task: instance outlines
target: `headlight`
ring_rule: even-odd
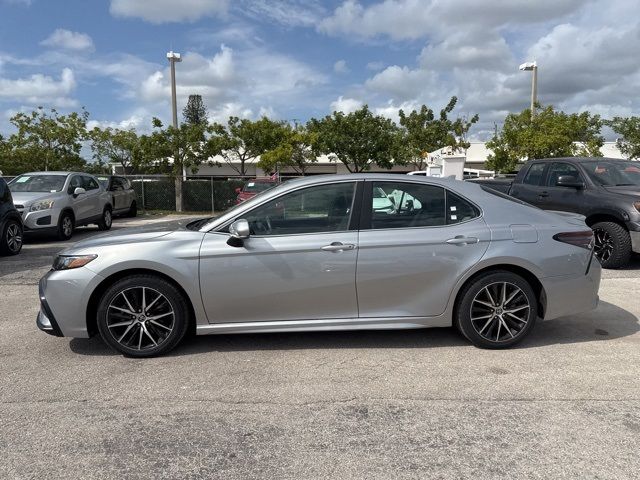
[[[54,260],[52,269],[57,270],[63,270],[79,268],[84,266],[94,260],[98,255],[57,255]]]
[[[38,201],[31,205],[30,210],[31,211],[38,211],[50,209],[52,208],[54,204],[54,200],[40,200],[42,201]]]

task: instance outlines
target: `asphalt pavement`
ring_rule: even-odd
[[[604,272],[599,309],[590,313],[539,323],[529,338],[516,348],[500,352],[473,348],[452,329],[382,332],[302,333],[195,337],[166,357],[143,360],[127,359],[109,350],[99,339],[54,338],[37,330],[34,319],[38,310],[37,281],[65,243],[34,239],[18,257],[0,259],[0,467],[0,479],[47,478],[135,479],[164,478],[282,479],[349,478],[519,478],[640,479],[640,261],[637,257],[628,269]],[[79,229],[72,242],[97,233],[96,228]],[[114,229],[147,220],[115,220]]]

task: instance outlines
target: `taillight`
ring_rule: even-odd
[[[559,233],[553,236],[553,239],[561,242],[577,246],[582,248],[589,249],[593,248],[594,240],[593,230],[584,230],[586,231],[570,232],[565,232]]]

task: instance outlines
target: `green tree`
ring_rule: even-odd
[[[187,104],[183,110],[183,118],[185,123],[192,124],[208,124],[208,111],[204,103],[201,95],[189,95]]]
[[[110,127],[104,128],[95,127],[88,133],[88,137],[91,142],[91,148],[93,153],[93,157],[99,165],[106,165],[110,163],[117,163],[121,166],[124,173],[135,173],[136,167],[140,166],[141,161],[140,141],[138,136],[134,130],[128,130],[114,129]]]
[[[281,143],[285,129],[282,122],[277,122],[264,117],[256,121],[234,117],[230,117],[226,126],[219,124],[213,124],[209,130],[211,135],[207,142],[206,150],[211,155],[219,155],[232,168],[241,176],[247,175],[247,163],[254,161],[265,152],[275,149]]]
[[[310,131],[316,135],[314,149],[317,154],[327,154],[332,160],[342,162],[350,172],[357,173],[369,170],[372,164],[388,169],[392,168],[394,164],[400,164],[404,163],[407,151],[402,145],[400,132],[397,126],[389,119],[372,113],[366,105],[359,109],[346,115],[342,112],[336,112],[319,120],[313,118],[308,125]]]
[[[612,120],[604,122],[613,129],[621,137],[616,140],[617,146],[621,153],[622,153],[629,158],[634,159],[640,158],[640,117],[634,116],[628,118],[616,117]]]
[[[531,118],[530,110],[526,109],[517,114],[510,114],[506,117],[502,130],[498,133],[487,143],[487,147],[495,152],[488,157],[486,164],[487,168],[501,172],[513,171],[520,161],[538,158],[552,158],[570,156],[602,156],[600,149],[605,141],[600,133],[603,122],[598,115],[592,115],[588,112],[569,114],[555,110],[553,106],[539,107],[535,117]]]
[[[140,138],[140,150],[138,160],[148,166],[152,166],[156,171],[167,173],[175,179],[176,211],[182,211],[182,195],[183,173],[195,173],[200,165],[207,159],[208,153],[205,147],[207,134],[209,127],[205,125],[183,123],[177,128],[171,126],[165,127],[159,119],[153,118],[154,131],[149,135]]]
[[[7,165],[4,166],[5,174],[17,174],[26,171],[45,170],[81,170],[87,162],[81,157],[82,142],[87,138],[86,124],[89,114],[84,110],[80,113],[74,112],[67,115],[59,114],[54,108],[48,112],[40,107],[29,113],[21,112],[13,116],[10,121],[18,130],[6,140],[5,152],[3,156]]]
[[[479,119],[477,114],[469,119],[462,117],[455,120],[450,119],[449,115],[455,107],[457,102],[457,97],[453,96],[448,103],[440,112],[439,117],[435,115],[433,110],[423,104],[419,111],[415,110],[406,115],[402,108],[399,112],[400,122],[408,155],[408,161],[419,170],[424,170],[428,154],[444,147],[450,147],[454,150],[465,149],[469,147],[466,137],[469,130]]]
[[[305,175],[309,166],[317,161],[317,156],[312,149],[317,140],[317,134],[310,131],[303,125],[290,125],[286,124],[282,126],[282,134],[280,142],[274,149],[267,151],[261,155],[258,165],[263,171],[275,171],[285,167],[289,167],[299,174]]]

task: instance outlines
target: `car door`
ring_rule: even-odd
[[[358,181],[343,181],[305,187],[284,194],[258,206],[240,217],[249,221],[251,235],[240,248],[228,245],[228,227],[206,235],[201,246],[200,259],[200,282],[203,303],[210,323],[306,320],[356,318],[358,314],[355,285],[355,276],[358,241],[354,205]]]
[[[91,215],[91,205],[90,200],[86,193],[78,195],[73,194],[76,188],[86,188],[83,180],[83,176],[79,175],[72,175],[69,181],[69,185],[67,189],[67,192],[70,198],[70,205],[73,209],[76,222],[84,220]]]
[[[546,188],[544,185],[545,174],[548,163],[544,162],[533,162],[529,167],[521,183],[513,184],[509,193],[512,196],[533,205],[543,208],[546,203],[546,196],[542,194]]]
[[[553,162],[550,166],[546,178],[546,187],[541,194],[546,196],[546,201],[543,208],[545,209],[579,213],[584,210],[585,194],[585,188],[564,187],[556,185],[560,176],[570,176],[586,185],[585,180],[579,171],[577,167],[566,162]]]
[[[101,216],[102,212],[101,194],[103,191],[100,187],[96,179],[87,175],[82,175],[83,186],[87,192],[84,195],[87,207],[87,217],[92,218]]]
[[[356,277],[360,317],[422,317],[439,315],[444,312],[453,286],[463,273],[479,261],[487,249],[490,239],[490,232],[481,215],[480,209],[469,201],[439,185],[390,181],[368,182],[365,190]],[[391,213],[376,212],[372,207],[371,189],[380,188],[390,195],[402,198],[396,204],[396,209]]]
[[[113,210],[120,210],[124,209],[127,203],[127,194],[124,186],[123,179],[119,177],[112,177],[110,184],[110,191],[112,198]]]

